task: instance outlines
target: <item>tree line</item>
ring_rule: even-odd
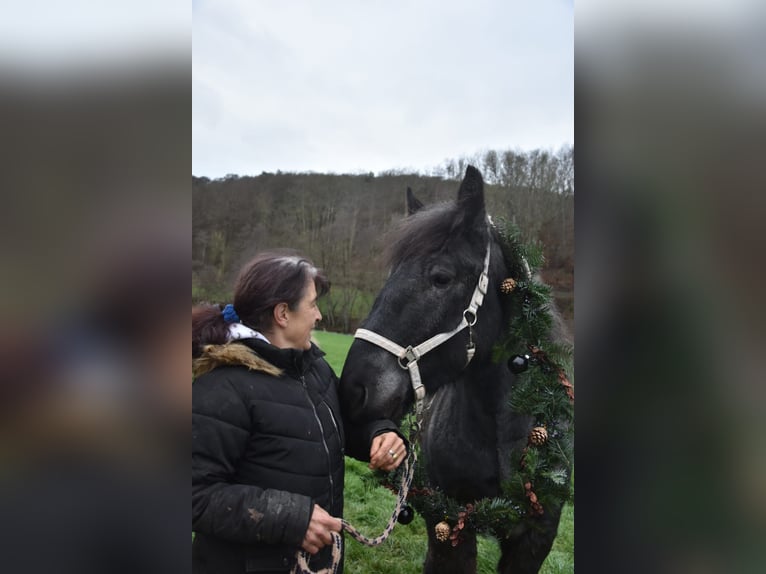
[[[446,161],[427,173],[392,170],[377,174],[262,173],[257,176],[228,175],[217,179],[192,176],[193,233],[192,266],[192,301],[227,302],[231,297],[231,285],[240,266],[260,250],[284,247],[300,250],[326,271],[333,285],[330,294],[320,302],[325,329],[351,333],[367,313],[387,274],[382,256],[388,232],[406,213],[406,190],[408,186],[425,205],[454,199],[467,164],[475,165],[484,175],[487,211],[496,219],[502,217],[515,222],[527,241],[542,242],[546,259],[543,275],[552,287],[566,318],[572,320],[573,240],[573,206],[574,188],[573,147],[567,145],[556,152],[536,150],[526,152],[493,150]]]

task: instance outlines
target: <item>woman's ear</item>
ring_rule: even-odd
[[[287,326],[288,319],[287,315],[288,307],[287,303],[278,303],[274,308],[273,312],[274,322],[275,326],[283,327]]]

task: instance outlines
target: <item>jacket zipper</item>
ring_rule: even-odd
[[[343,437],[340,432],[334,413],[331,407],[325,402],[325,405],[330,415],[332,421],[341,446],[341,451],[344,456],[345,454],[345,448]]]
[[[319,426],[322,439],[322,443],[327,457],[328,465],[328,476],[331,488],[330,493],[330,509],[328,509],[331,513],[334,506],[334,483],[332,475],[332,461],[324,433],[324,429],[320,419],[315,405],[311,399],[311,397],[307,389],[307,386],[304,375],[300,375],[300,379],[305,392],[310,404],[311,404],[315,419]],[[334,418],[333,423],[335,424]]]

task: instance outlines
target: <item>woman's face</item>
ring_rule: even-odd
[[[284,336],[290,348],[308,350],[311,346],[311,334],[317,322],[321,320],[322,316],[317,305],[317,297],[316,288],[313,279],[309,278],[303,297],[300,301],[295,310],[287,309],[288,322],[284,332]]]

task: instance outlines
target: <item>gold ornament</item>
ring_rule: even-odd
[[[541,446],[547,442],[548,436],[547,430],[543,427],[534,427],[531,431],[529,435],[529,443],[535,446]]]
[[[504,294],[509,294],[515,289],[516,285],[516,281],[512,278],[508,278],[504,279],[501,285],[501,292]]]
[[[451,528],[447,522],[443,521],[438,523],[435,527],[435,533],[436,539],[440,542],[445,542],[449,537],[451,530]]]

